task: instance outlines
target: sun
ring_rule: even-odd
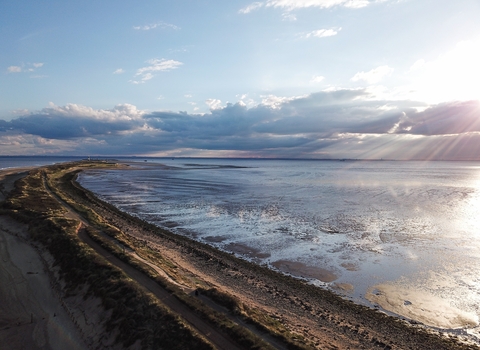
[[[459,42],[453,49],[437,57],[437,59],[429,62],[423,60],[419,60],[411,67],[412,79],[412,87],[415,97],[427,102],[436,103],[458,100],[462,101],[471,100],[480,100],[480,39],[475,40],[467,40]]]

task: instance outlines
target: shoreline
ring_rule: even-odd
[[[108,197],[113,194],[112,202],[133,216],[142,215],[144,219],[166,229],[204,243],[210,244],[216,248],[229,253],[234,253],[241,258],[261,265],[266,264],[272,269],[328,289],[359,304],[378,309],[401,319],[408,320],[426,325],[432,329],[449,334],[459,334],[469,338],[478,344],[480,341],[478,320],[473,303],[469,304],[470,308],[458,304],[454,297],[447,299],[444,292],[442,300],[434,289],[420,288],[420,284],[406,283],[406,278],[397,281],[398,271],[403,271],[402,265],[389,266],[397,275],[391,279],[385,278],[391,272],[387,265],[376,264],[386,271],[381,277],[371,276],[360,280],[359,276],[363,276],[358,263],[362,260],[360,255],[339,259],[333,264],[307,260],[300,254],[288,256],[272,253],[261,244],[256,245],[254,240],[247,234],[235,238],[232,230],[217,230],[219,221],[229,228],[230,221],[212,220],[214,226],[210,233],[208,221],[195,220],[195,223],[200,223],[198,231],[189,228],[188,218],[178,220],[188,225],[176,228],[179,224],[169,220],[176,212],[169,212],[165,218],[158,219],[154,216],[144,215],[142,206],[129,206],[128,200],[124,203],[115,197],[124,197],[124,194],[101,190],[96,183],[98,175],[103,183],[107,184],[109,177],[94,173],[84,177],[86,186]],[[149,192],[147,199],[134,196],[136,201],[155,202],[157,198],[152,197],[154,192]],[[393,285],[395,281],[403,293],[397,293],[385,284]],[[181,186],[180,179],[192,177],[175,177],[174,185]],[[175,191],[164,191],[169,196],[175,195]],[[128,192],[128,187],[113,187]],[[346,269],[349,273],[345,279],[342,269]],[[142,185],[156,186],[151,181]],[[128,181],[135,181],[136,176],[131,176]],[[222,204],[220,211],[228,208]],[[328,238],[320,238],[328,244]],[[378,256],[383,257],[385,253],[379,252]],[[241,230],[240,225],[231,224]],[[325,248],[318,248],[318,251],[325,251]],[[452,283],[452,289],[459,286]],[[265,232],[262,226],[258,231]],[[315,253],[321,258],[322,253]],[[146,208],[147,214],[151,207],[149,203],[150,208]],[[212,179],[212,187],[216,180]],[[220,197],[224,202],[226,197]],[[236,203],[234,197],[231,203]],[[202,207],[202,213],[206,210]],[[420,294],[419,289],[424,290]]]
[[[176,267],[164,272],[178,283],[194,290],[199,287],[216,288],[233,296],[252,309],[259,310],[282,324],[292,332],[311,340],[318,348],[360,348],[401,349],[410,347],[414,349],[438,349],[445,337],[433,331],[418,326],[414,327],[401,320],[344,299],[334,293],[246,261],[202,243],[173,234],[131,216],[93,197],[89,199],[92,207],[102,219],[128,236],[133,241],[157,252]],[[87,196],[91,195],[86,189]],[[406,333],[410,338],[406,339]]]

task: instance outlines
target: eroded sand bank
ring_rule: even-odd
[[[44,259],[28,238],[27,226],[19,223],[6,216],[0,215],[0,254],[1,258],[0,269],[0,349],[82,349],[86,348],[77,329],[62,306],[62,302],[52,287],[48,272],[45,269]],[[0,181],[3,185],[0,200],[3,200],[4,195],[11,189],[15,180],[22,176],[17,174],[19,170],[7,170],[0,173]]]

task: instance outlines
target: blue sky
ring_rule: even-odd
[[[50,154],[245,157],[453,159],[480,159],[480,2],[476,0],[319,0],[197,1],[33,1],[18,0],[0,3],[0,155]]]

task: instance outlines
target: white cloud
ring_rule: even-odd
[[[115,74],[121,74],[125,73],[125,70],[121,68],[117,69],[112,73]]]
[[[321,29],[313,31],[308,33],[303,36],[305,38],[316,37],[320,38],[333,36],[337,35],[341,28],[337,28],[339,29]]]
[[[144,82],[150,80],[154,77],[152,73],[148,72],[148,73],[143,74],[141,78],[141,81]]]
[[[386,76],[390,75],[392,73],[394,69],[386,65],[382,66],[380,66],[367,72],[360,72],[356,73],[354,77],[351,78],[352,81],[357,81],[362,80],[370,84],[372,84],[376,83],[380,81]]]
[[[7,71],[10,73],[18,73],[22,72],[22,67],[18,66],[11,66],[7,68]]]
[[[420,69],[425,66],[425,62],[426,63],[424,59],[419,59],[410,67],[410,71],[415,71]]]
[[[177,26],[172,24],[161,21],[161,22],[156,23],[142,26],[134,26],[133,29],[137,30],[141,30],[146,31],[154,29],[159,27],[162,28],[170,28],[175,30],[179,30],[181,28]]]
[[[296,21],[297,19],[298,18],[294,15],[290,13],[283,13],[282,16],[282,20],[285,21]]]
[[[368,6],[371,2],[382,2],[384,1],[354,0],[268,0],[264,2],[255,2],[240,10],[239,12],[243,14],[249,13],[261,7],[269,7],[285,9],[285,10],[290,11],[297,9],[315,7],[323,9],[324,8],[331,8],[336,6],[340,6],[348,8],[360,8]]]
[[[194,96],[190,94],[185,94],[184,97],[187,98],[191,98]]]
[[[151,65],[146,67],[141,68],[137,71],[136,76],[142,75],[146,72],[171,71],[170,70],[176,69],[184,63],[178,62],[180,61],[161,59],[152,59],[147,61],[147,62]]]
[[[49,102],[49,107],[40,110],[42,115],[53,115],[78,118],[79,117],[108,121],[133,120],[139,118],[147,112],[137,109],[136,105],[126,104],[117,105],[112,109],[107,110],[101,109],[95,109],[86,106],[75,104],[68,104],[65,106],[58,106],[51,102]]]
[[[147,61],[150,65],[142,68],[138,69],[134,77],[137,77],[141,80],[130,80],[134,84],[139,84],[152,79],[154,77],[153,73],[158,72],[164,72],[176,69],[184,63],[177,61],[173,60],[161,59],[152,59]]]
[[[259,8],[263,6],[264,6],[264,4],[260,2],[255,2],[251,4],[244,8],[239,10],[239,13],[246,14],[250,13],[250,12]]]
[[[220,109],[222,108],[221,104],[221,100],[215,99],[207,99],[205,102],[209,107],[211,110]]]
[[[314,75],[310,81],[312,83],[317,83],[322,82],[325,78],[324,76],[316,75],[315,76]]]
[[[240,94],[236,95],[236,97],[238,100],[238,104],[245,107],[245,106],[252,107],[257,106],[258,104],[258,102],[248,96],[250,95],[246,93],[244,94]]]
[[[29,113],[29,110],[27,109],[17,109],[12,111],[12,114],[17,115],[25,115]]]
[[[282,106],[281,105],[299,98],[301,98],[300,96],[286,97],[281,97],[273,95],[268,95],[266,96],[261,96],[262,98],[261,104],[265,106],[269,107],[273,109],[278,109]]]
[[[7,68],[7,72],[9,73],[34,72],[37,68],[41,68],[44,64],[44,63],[37,62],[39,63],[35,63],[23,64],[23,62],[21,66],[10,66]]]
[[[371,3],[369,1],[365,0],[348,0],[350,1],[345,1],[343,6],[347,7],[348,8],[362,8],[367,6]]]

